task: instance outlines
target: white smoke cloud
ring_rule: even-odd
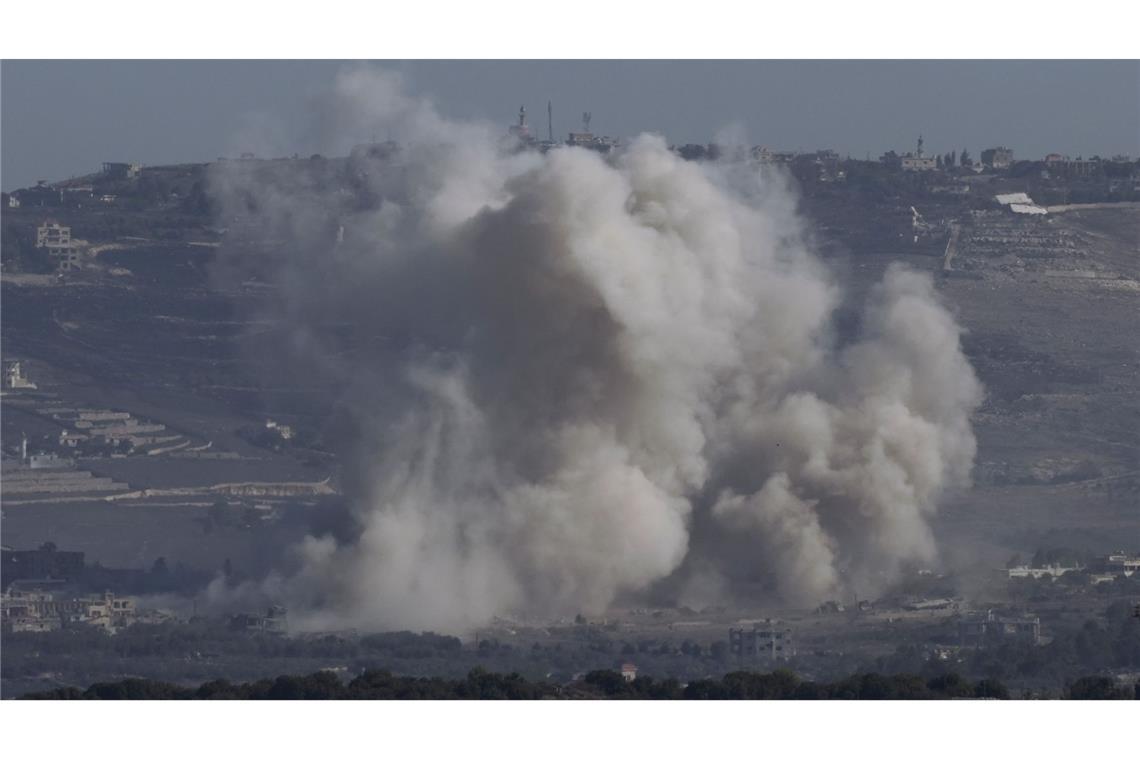
[[[355,541],[311,538],[303,548],[303,569],[288,582],[292,622],[314,627],[462,629],[503,613],[602,611],[617,598],[689,574],[692,588],[731,589],[738,582],[757,583],[789,603],[812,603],[840,593],[846,584],[881,588],[904,563],[936,556],[928,521],[945,489],[967,484],[975,448],[969,420],[982,391],[959,347],[959,328],[939,302],[929,277],[894,267],[868,298],[859,336],[841,346],[832,329],[842,290],[808,248],[791,198],[779,181],[744,167],[687,163],[670,152],[661,137],[640,136],[612,158],[568,147],[544,155],[506,151],[492,127],[445,122],[428,103],[406,95],[393,75],[360,68],[341,75],[323,113],[323,130],[336,138],[382,128],[401,145],[395,157],[358,154],[338,169],[313,162],[277,172],[225,164],[216,175],[215,192],[226,216],[240,217],[273,244],[257,265],[277,286],[271,315],[285,327],[287,357],[333,383],[356,422],[347,454],[349,493],[361,530]]]

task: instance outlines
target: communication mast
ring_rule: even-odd
[[[548,101],[548,140],[550,143],[554,143],[552,120],[552,101]]]

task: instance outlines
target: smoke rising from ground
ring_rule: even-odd
[[[982,391],[959,346],[960,329],[939,302],[929,276],[893,267],[867,299],[857,337],[840,341],[833,328],[842,289],[806,246],[792,198],[779,181],[743,166],[685,163],[658,136],[640,135],[612,158],[568,147],[543,154],[506,151],[496,128],[445,122],[427,102],[409,97],[393,75],[361,68],[343,73],[322,109],[322,134],[340,140],[376,133],[390,135],[401,148],[358,151],[347,162],[222,163],[213,183],[223,215],[258,244],[257,266],[275,287],[270,315],[283,326],[282,357],[337,390],[347,419],[346,485],[360,529],[355,539],[309,538],[301,549],[301,569],[287,584],[291,617],[310,627],[464,629],[498,614],[600,612],[619,597],[670,584],[679,596],[697,603],[747,588],[796,605],[883,587],[904,563],[931,561],[937,552],[928,523],[944,490],[967,484],[976,446],[968,421]]]

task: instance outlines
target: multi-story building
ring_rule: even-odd
[[[754,623],[751,629],[741,628],[729,628],[729,649],[732,654],[741,658],[765,659],[773,661],[791,659],[795,654],[791,630],[769,620],[762,623]]]
[[[1013,150],[1003,147],[996,147],[983,150],[980,155],[982,164],[987,167],[993,169],[1004,169],[1009,167],[1013,162]]]
[[[46,250],[53,262],[57,272],[65,272],[80,268],[79,250],[72,240],[70,227],[62,225],[57,222],[49,220],[37,228],[37,238],[36,247]]]
[[[13,632],[32,631],[49,631],[72,626],[89,626],[112,633],[136,623],[138,616],[135,600],[108,592],[82,595],[67,590],[61,581],[23,581],[12,584],[0,597],[0,617],[6,630]]]

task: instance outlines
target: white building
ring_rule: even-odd
[[[904,171],[929,171],[937,168],[937,164],[935,158],[920,155],[908,154],[902,157],[901,162],[901,166]]]
[[[135,599],[126,597],[118,597],[112,593],[77,595],[64,589],[43,588],[43,582],[37,582],[26,586],[15,582],[0,598],[0,617],[6,627],[13,631],[42,631],[57,630],[63,626],[80,625],[89,626],[113,633],[138,621],[138,616]]]
[[[45,249],[55,265],[56,272],[66,272],[80,268],[79,250],[77,245],[71,239],[71,228],[49,220],[37,228],[37,238],[36,247]]]
[[[901,168],[905,171],[929,171],[937,169],[937,161],[936,157],[925,156],[923,145],[923,139],[920,135],[917,142],[917,147],[916,152],[904,154],[901,158]]]
[[[1121,553],[1117,553],[1108,556],[1105,563],[1107,570],[1112,573],[1129,577],[1140,569],[1140,556],[1132,556]]]
[[[1076,572],[1085,569],[1079,566],[1071,566],[1051,565],[1046,567],[1040,567],[1020,566],[1008,568],[1008,576],[1010,579],[1021,578],[1029,578],[1038,579],[1047,577],[1054,579],[1060,577],[1069,572]]]
[[[773,660],[788,660],[795,656],[795,650],[792,641],[792,631],[788,628],[777,624],[769,619],[761,622],[753,622],[751,630],[743,628],[729,628],[729,652],[738,657],[763,658]]]
[[[288,425],[281,424],[271,419],[268,419],[265,424],[266,430],[274,431],[284,440],[291,440],[294,435],[292,428]]]
[[[37,385],[22,374],[22,363],[18,360],[4,361],[4,387],[10,389],[36,389]]]
[[[994,196],[995,201],[1000,205],[1006,207],[1013,213],[1033,215],[1043,215],[1047,214],[1047,209],[1038,205],[1025,192],[1016,192],[1018,193],[999,194]]]

